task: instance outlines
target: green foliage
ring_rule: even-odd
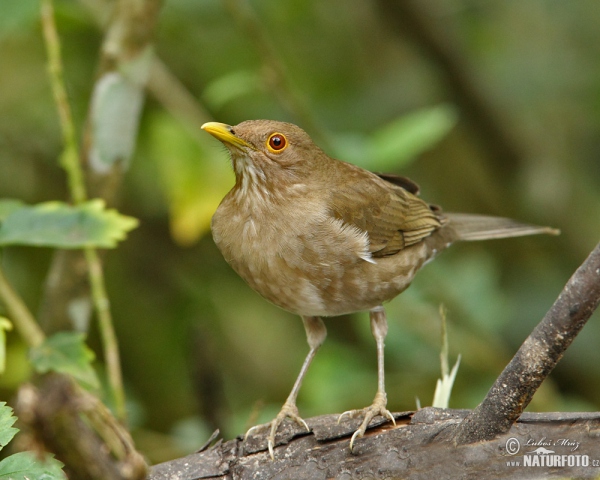
[[[442,330],[442,348],[440,354],[442,378],[437,380],[432,405],[433,407],[442,408],[448,408],[450,397],[460,362],[461,356],[459,355],[456,362],[451,371],[449,371],[449,362],[447,325],[446,309],[441,305],[440,311]]]
[[[437,380],[432,405],[433,407],[442,408],[448,408],[451,394],[460,363],[461,357],[459,354],[451,371],[442,374],[442,378]]]
[[[58,332],[44,341],[40,346],[31,349],[30,354],[30,359],[34,367],[38,373],[45,373],[49,371],[68,374],[72,376],[84,385],[93,388],[99,388],[99,381],[91,364],[95,357],[94,352],[88,348],[85,342],[85,335],[77,332]]]
[[[0,15],[0,40],[9,34],[24,28],[28,25],[33,25],[37,21],[39,5],[39,2],[32,0],[2,0],[2,15]]]
[[[0,374],[4,374],[6,363],[6,331],[12,330],[13,326],[11,322],[7,318],[0,316]]]
[[[44,459],[40,460],[39,456],[34,452],[27,451],[14,454],[6,458],[0,462],[0,480],[29,480],[33,479],[40,480],[52,480],[67,479],[62,469],[63,464],[49,455],[46,455]]]
[[[18,431],[18,429],[13,427],[13,426],[17,419],[13,414],[13,409],[6,405],[6,402],[0,402],[0,450],[3,448],[11,441]]]
[[[119,72],[111,72],[103,76],[96,84],[91,106],[93,135],[94,141],[90,155],[90,163],[98,172],[107,172],[117,162],[122,162],[123,167],[127,168],[135,147],[139,122],[139,113],[143,105],[144,93],[141,83],[147,76],[154,57],[150,48],[149,49],[134,60],[121,67],[127,71],[125,75]]]
[[[600,106],[598,64],[600,10],[595,2],[468,2],[448,0],[436,28],[456,33],[448,47],[462,53],[469,67],[459,71],[473,86],[478,98],[491,106],[489,122],[498,122],[523,154],[518,162],[496,156],[463,104],[456,129],[456,112],[447,102],[459,101],[439,64],[394,28],[382,28],[386,12],[367,2],[296,0],[283,7],[275,0],[245,2],[256,11],[259,26],[288,77],[280,84],[253,39],[224,6],[230,2],[179,0],[163,3],[155,51],[176,81],[145,102],[134,157],[118,195],[148,227],[107,256],[106,278],[113,306],[119,313],[119,341],[124,353],[126,381],[131,397],[140,399],[140,447],[154,462],[171,458],[173,424],[201,413],[209,432],[218,426],[228,439],[248,428],[255,401],[262,400],[269,409],[258,420],[270,421],[288,394],[308,347],[300,320],[272,306],[251,291],[227,265],[207,234],[213,210],[234,182],[226,151],[196,126],[203,121],[214,120],[232,124],[255,118],[286,120],[310,128],[286,101],[285,84],[301,94],[304,106],[333,148],[329,154],[367,168],[407,175],[422,186],[422,197],[448,210],[500,215],[563,228],[562,237],[505,240],[454,246],[420,271],[411,287],[385,307],[390,325],[385,354],[389,408],[398,411],[414,407],[414,397],[431,400],[439,373],[439,302],[446,304],[452,314],[450,358],[463,355],[452,393],[452,407],[474,408],[598,238],[600,230],[600,163],[597,158]],[[64,197],[62,172],[55,167],[61,137],[43,60],[37,0],[0,0],[0,112],[0,191],[2,196],[33,201]],[[307,416],[367,405],[376,389],[375,346],[365,314],[325,321],[330,334],[312,365],[299,396],[300,414]],[[65,75],[77,133],[84,147],[91,95],[98,71],[99,23],[104,24],[114,2],[61,2],[56,2],[58,27],[65,57]],[[591,320],[532,402],[531,410],[599,409],[600,389],[599,357],[600,322]],[[43,307],[42,287],[53,251],[46,249],[5,248],[1,263],[28,304]],[[10,396],[28,375],[23,343],[10,334],[8,371],[1,378],[3,392]],[[0,221],[21,203],[0,202]],[[189,120],[195,106],[208,111],[213,118]],[[104,84],[113,100],[126,93],[122,86]],[[87,7],[109,4],[108,12],[90,12]],[[177,88],[184,85],[190,95],[181,97]],[[122,136],[118,151],[128,151]]]
[[[8,211],[0,227],[0,246],[15,245],[25,245],[63,248],[67,249],[88,247],[109,248],[115,247],[118,241],[123,240],[128,232],[138,225],[138,221],[131,217],[125,216],[112,209],[106,209],[103,200],[95,199],[76,206],[72,206],[62,202],[47,202],[32,206],[21,206],[19,209],[12,199],[1,203],[0,213]]]
[[[191,136],[171,117],[164,115],[157,115],[153,118],[150,134],[151,150],[160,171],[160,180],[168,198],[171,220],[171,232],[175,240],[182,245],[190,245],[209,230],[211,217],[225,194],[233,186],[233,174],[224,149],[217,147],[208,135],[197,141]]]
[[[402,166],[422,153],[434,147],[441,139],[445,137],[456,124],[458,120],[457,109],[447,103],[437,106],[418,110],[394,120],[371,134],[368,144],[374,158],[372,168],[381,171],[388,171]]]
[[[24,206],[24,204],[22,201],[14,199],[4,199],[0,201],[0,223],[4,221],[10,214]]]
[[[63,464],[55,459],[51,456],[46,454],[42,460],[39,455],[34,452],[20,452],[7,457],[0,461],[0,480],[57,480],[66,478],[62,470]],[[4,447],[12,440],[19,430],[13,426],[17,419],[13,414],[12,408],[8,407],[5,402],[0,402],[0,451]]]
[[[203,99],[214,108],[222,108],[224,105],[241,97],[260,90],[261,88],[261,79],[259,74],[255,71],[243,70],[239,70],[227,74],[212,81],[205,89],[203,93]]]
[[[368,135],[354,134],[345,134],[337,135],[334,139],[336,154],[341,159],[355,163],[365,168],[379,172],[394,171],[406,165],[424,152],[431,149],[443,138],[448,134],[458,121],[458,116],[455,108],[447,104],[442,104],[434,107],[424,108],[397,118],[386,124]]]

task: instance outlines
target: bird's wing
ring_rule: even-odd
[[[387,182],[403,188],[405,190],[415,195],[419,195],[420,187],[414,182],[410,179],[406,177],[394,174],[384,173],[376,173],[376,175]]]
[[[432,207],[402,186],[403,183],[417,193],[419,188],[412,182],[402,177],[403,182],[390,182],[387,177],[380,178],[376,175],[366,176],[364,174],[346,177],[347,181],[338,188],[331,192],[331,212],[334,217],[367,233],[369,237],[369,251],[374,258],[392,255],[409,246],[417,243],[430,235],[441,226],[444,221],[436,208]]]

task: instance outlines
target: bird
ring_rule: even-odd
[[[222,200],[212,217],[211,228],[214,241],[224,258],[249,286],[270,302],[301,317],[305,328],[309,350],[291,391],[278,414],[271,422],[252,428],[246,433],[268,428],[268,451],[273,460],[276,431],[287,417],[310,432],[305,421],[300,417],[296,402],[302,382],[328,332],[322,318],[362,311],[369,311],[371,330],[377,346],[377,390],[372,404],[363,409],[342,413],[338,421],[348,416],[362,418],[361,424],[351,437],[350,451],[375,417],[382,416],[395,424],[394,417],[387,408],[384,371],[384,341],[389,329],[383,304],[407,289],[422,266],[456,241],[484,240],[538,234],[559,234],[555,229],[521,223],[507,218],[461,213],[448,213],[420,198],[418,185],[406,177],[390,174],[377,174],[329,156],[315,144],[306,132],[294,124],[270,120],[248,120],[233,126],[216,122],[205,123],[201,128],[221,142],[228,150],[235,175],[235,184]]]

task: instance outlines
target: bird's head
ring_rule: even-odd
[[[290,123],[266,120],[249,120],[233,126],[215,122],[205,123],[201,128],[219,140],[226,146],[230,153],[237,181],[242,187],[255,186],[268,186],[272,188],[276,185],[280,186],[291,185],[304,182],[325,155],[313,142],[307,133],[300,128]]]

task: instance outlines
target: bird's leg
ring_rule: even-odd
[[[370,312],[370,317],[371,329],[377,345],[378,373],[378,388],[372,405],[361,410],[355,410],[342,413],[338,419],[338,424],[345,415],[355,416],[364,415],[364,420],[358,429],[353,435],[350,442],[350,449],[353,449],[354,440],[363,436],[371,420],[378,415],[390,419],[395,424],[395,420],[390,411],[386,409],[387,402],[387,398],[385,390],[384,363],[384,341],[387,334],[388,328],[385,312],[382,306],[374,307]]]
[[[302,382],[317,351],[326,338],[326,328],[322,320],[318,317],[313,317],[305,316],[302,317],[310,350],[304,361],[299,374],[290,393],[278,415],[270,422],[266,424],[253,427],[246,432],[245,439],[253,430],[266,428],[270,426],[270,432],[268,438],[268,447],[270,456],[274,461],[274,446],[276,431],[286,417],[290,418],[310,432],[308,425],[300,416],[296,405],[296,401]]]

